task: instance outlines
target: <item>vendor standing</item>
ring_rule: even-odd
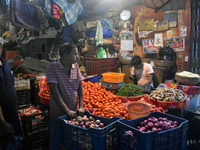
[[[131,70],[131,76],[128,77],[133,80],[135,81],[133,82],[139,86],[150,85],[152,88],[153,86],[153,74],[154,72],[152,66],[149,64],[144,62],[144,64],[142,61],[140,57],[141,56],[135,55],[134,55],[131,60],[131,65],[133,66]]]
[[[61,44],[59,51],[60,55],[60,59],[58,61],[50,63],[47,69],[46,75],[47,79],[47,84],[49,85],[50,91],[50,125],[49,123],[50,129],[50,150],[59,150],[60,148],[60,132],[58,118],[59,117],[63,115],[68,115],[68,117],[72,118],[76,117],[76,110],[78,110],[78,112],[82,113],[84,112],[83,103],[83,90],[82,81],[84,78],[81,73],[79,69],[79,67],[77,63],[78,57],[78,50],[76,46],[77,45],[71,44],[66,43],[62,45]],[[77,94],[78,93],[79,100],[78,102]],[[79,101],[79,106],[78,104]]]
[[[2,57],[1,56],[2,52],[3,44],[0,43],[0,136],[1,138],[0,139],[10,135],[13,134],[19,136],[23,136],[23,133],[21,125],[18,114],[17,105],[17,95],[16,90],[14,86],[14,75],[5,59]]]

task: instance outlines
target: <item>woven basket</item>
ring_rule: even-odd
[[[174,62],[172,61],[168,61],[158,60],[154,60],[154,62],[155,66],[160,67],[169,67],[174,65]]]
[[[149,63],[149,65],[152,59],[150,58],[142,58],[142,60],[141,58],[142,62]]]
[[[120,55],[118,55],[119,60],[121,64],[126,65],[130,65],[131,61],[131,59],[126,59]]]
[[[197,78],[193,77],[189,77],[177,75],[179,74],[177,72],[175,75],[176,82],[177,81],[182,84],[187,85],[195,85],[199,83],[200,81],[200,76],[199,78],[195,77]]]

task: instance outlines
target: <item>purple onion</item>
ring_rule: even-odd
[[[158,121],[158,119],[156,117],[154,120],[153,118],[153,123],[157,123]]]
[[[158,118],[159,121],[163,121],[163,118],[161,117]]]
[[[151,122],[150,122],[147,124],[149,128],[152,128],[154,124]]]
[[[142,123],[141,121],[140,125],[143,126],[145,126],[143,121]]]
[[[82,127],[84,124],[83,122],[82,122],[78,125]]]
[[[163,131],[160,127],[159,129],[158,127],[157,132],[159,132]]]
[[[176,127],[179,125],[175,124],[172,126]]]
[[[141,127],[140,130],[140,131],[145,132],[146,130],[146,128],[145,127]]]
[[[165,125],[170,126],[171,124],[172,123],[169,122],[165,123]]]
[[[159,124],[158,123],[154,123],[154,127],[158,128],[159,126]]]
[[[154,119],[148,118],[148,122],[152,122],[153,120]]]
[[[177,121],[173,121],[175,122],[173,123],[178,125],[178,122]]]
[[[147,132],[151,132],[151,130],[147,130]]]
[[[163,121],[159,121],[158,125],[160,126],[158,127],[162,127],[164,125]]]
[[[148,123],[148,120],[144,120],[143,123],[145,125],[149,124]]]
[[[139,126],[137,126],[138,131],[141,127]]]
[[[167,122],[170,122],[173,126],[174,122],[170,120]]]
[[[168,119],[167,118],[163,118],[163,121],[168,121]]]
[[[148,124],[147,126],[146,124],[145,127],[148,131],[149,127]]]
[[[168,121],[163,121],[164,124],[168,123]]]
[[[169,128],[170,129],[174,128],[174,126],[172,125],[170,125]]]
[[[157,133],[157,129],[158,128],[154,127],[153,126],[152,131],[156,131]]]
[[[167,125],[164,124],[162,127],[163,130],[168,130],[169,129]]]

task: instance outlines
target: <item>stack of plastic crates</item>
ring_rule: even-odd
[[[189,121],[189,125],[188,140],[188,150],[200,150],[200,106],[196,106],[198,107],[188,110],[184,110],[183,117]]]
[[[149,114],[151,115],[145,117],[132,120],[128,120],[124,119],[118,121],[118,126],[120,138],[119,137],[120,145],[120,150],[187,150],[187,146],[188,128],[188,121],[184,119],[167,114],[166,114],[159,112],[153,112]],[[147,119],[152,116],[157,118],[161,117],[166,118],[169,120],[176,121],[179,123],[179,126],[175,127],[174,128],[159,132],[152,131],[148,132],[143,132],[137,129],[137,126],[143,121]]]
[[[31,94],[31,93],[30,89],[27,89],[23,90],[17,90],[17,103],[19,109],[22,105],[30,104]]]
[[[21,122],[24,133],[24,145],[26,150],[43,150],[48,149],[49,137],[49,123],[48,110],[44,108],[37,107],[30,105],[25,105],[18,110],[21,117]],[[29,113],[25,113],[23,112],[27,112],[27,109]],[[31,111],[30,108],[33,108]],[[34,109],[35,108],[37,109]]]
[[[80,127],[68,123],[64,120],[68,120],[67,116],[63,116],[59,117],[61,130],[61,145],[70,150],[117,150],[119,149],[118,132],[116,124],[117,122],[120,118],[115,118],[115,117],[111,119],[94,115],[92,115],[88,112],[84,113],[88,116],[92,116],[95,120],[98,119],[105,125],[102,129],[92,128],[89,129]]]

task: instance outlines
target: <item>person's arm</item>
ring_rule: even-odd
[[[15,132],[13,128],[10,124],[5,121],[2,111],[1,106],[0,107],[0,137],[8,136],[9,135],[13,134]]]
[[[137,79],[134,71],[135,69],[133,66],[131,70],[131,75],[128,76],[131,81],[132,79],[134,85],[135,83],[137,86]]]
[[[150,85],[152,81],[153,77],[153,73],[149,73],[151,74],[147,74],[147,78],[148,78],[147,84]]]
[[[148,79],[147,84],[150,85],[153,79],[153,72],[154,74],[153,67],[149,64],[146,66],[148,67],[147,70],[148,68],[147,73],[147,79],[148,77],[147,81]]]
[[[79,115],[83,115],[84,113],[83,99],[83,90],[82,81],[80,81],[79,84],[78,90],[79,102],[79,106],[78,111]]]
[[[49,86],[50,92],[53,98],[57,104],[68,116],[72,118],[76,117],[76,112],[69,109],[64,102],[60,94],[58,89],[58,85],[53,83],[50,83]]]

